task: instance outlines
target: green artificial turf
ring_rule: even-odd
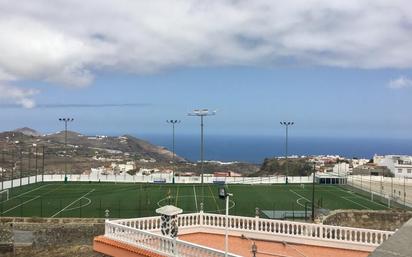
[[[11,189],[9,200],[0,201],[0,210],[1,216],[50,217],[105,217],[105,210],[110,210],[110,218],[126,218],[156,215],[155,209],[167,204],[172,204],[182,208],[185,213],[200,211],[200,205],[203,201],[205,212],[224,213],[225,202],[218,198],[218,188],[222,185],[205,184],[202,188],[200,184],[133,184],[88,183],[39,183]],[[312,193],[312,185],[306,183],[303,188],[301,185],[237,185],[224,185],[233,195],[230,204],[230,215],[254,216],[256,206],[261,210],[305,210],[305,204],[310,212]],[[388,209],[385,205],[349,191],[339,185],[316,185],[315,205],[327,209]]]

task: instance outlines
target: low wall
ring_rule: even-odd
[[[163,174],[161,173],[149,175],[130,175],[126,173],[118,175],[91,175],[69,174],[67,176],[69,182],[99,182],[122,183],[173,183],[173,178],[171,174]],[[286,176],[251,177],[214,177],[204,176],[204,183],[208,183],[212,184],[216,183],[237,184],[286,184]],[[65,178],[64,174],[56,174],[52,175],[41,175],[22,178],[0,182],[0,190],[8,189],[40,182],[63,182]],[[175,176],[175,183],[201,184],[201,176],[193,176],[189,177],[183,176]],[[288,183],[292,184],[311,183],[313,180],[312,176],[288,176]]]
[[[35,248],[39,248],[62,245],[91,245],[94,237],[98,235],[104,234],[104,219],[91,219],[61,218],[56,219],[48,218],[0,218],[0,246],[4,251],[11,248],[7,246],[22,246],[20,245],[29,246]]]
[[[323,224],[329,225],[333,225],[351,227],[365,228],[370,229],[393,231],[401,227],[407,221],[412,218],[412,211],[375,211],[371,210],[367,211],[359,210],[337,210],[332,212],[327,216],[323,218]]]

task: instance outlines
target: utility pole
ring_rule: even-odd
[[[201,138],[200,147],[201,167],[201,175],[202,195],[202,203],[204,203],[204,173],[203,169],[204,157],[204,132],[203,134],[204,128],[204,124],[203,119],[205,118],[203,117],[216,115],[216,111],[211,112],[207,109],[194,109],[192,113],[188,113],[188,116],[196,116],[200,117],[201,125],[200,123],[201,129]]]
[[[284,126],[285,126],[285,130],[286,134],[285,139],[285,152],[286,170],[286,184],[288,184],[288,132],[289,126],[290,126],[294,125],[294,122],[286,121],[280,122],[280,124]]]
[[[65,152],[65,164],[64,169],[65,173],[64,182],[67,182],[67,161],[68,163],[67,154],[67,132],[68,124],[69,122],[73,122],[75,120],[72,118],[59,118],[59,121],[64,122],[65,134],[64,146]]]
[[[175,160],[175,125],[180,123],[182,121],[178,120],[167,120],[166,122],[172,125],[172,154],[173,152],[172,159],[173,170],[172,177],[172,183],[175,184],[175,167],[176,169]]]

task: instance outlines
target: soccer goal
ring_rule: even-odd
[[[0,193],[0,202],[8,201],[9,199],[9,189],[3,189],[5,190],[1,190]]]
[[[371,201],[376,202],[380,202],[384,204],[389,208],[391,207],[391,197],[385,194],[375,193],[377,192],[371,192]]]

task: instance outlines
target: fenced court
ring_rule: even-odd
[[[129,184],[99,183],[95,182],[89,183],[70,183],[38,183],[14,188],[9,190],[9,198],[1,201],[0,206],[1,216],[50,217],[105,217],[105,210],[109,210],[110,217],[115,218],[141,217],[155,215],[155,209],[166,204],[172,204],[181,208],[186,212],[196,212],[200,210],[202,201],[204,210],[211,213],[224,213],[224,202],[217,197],[217,190],[221,185],[207,184],[203,186],[199,184],[153,184],[145,183]],[[256,207],[262,211],[305,211],[305,206],[311,209],[312,185],[308,184],[303,186],[298,184],[292,185],[258,185],[226,184],[227,189],[234,195],[230,201],[230,215],[254,216]],[[368,209],[372,210],[387,209],[386,205],[350,191],[336,185],[315,185],[315,205],[320,208],[327,209]]]
[[[388,206],[412,208],[412,178],[386,177],[380,176],[358,175],[347,176],[347,185],[350,186],[349,190],[355,191],[375,201],[380,201]]]

